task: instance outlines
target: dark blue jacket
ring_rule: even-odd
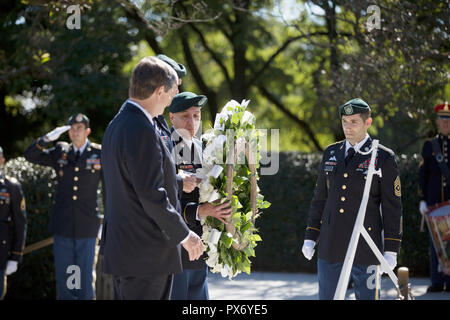
[[[97,144],[88,141],[85,150],[76,162],[73,146],[65,142],[57,142],[55,147],[47,149],[48,143],[46,143],[42,137],[31,144],[25,152],[24,155],[27,161],[40,165],[52,167],[56,171],[57,177],[57,186],[54,205],[51,213],[49,229],[52,234],[65,237],[82,238],[94,238],[97,236],[100,224],[99,198],[97,192],[99,184],[102,178],[101,151],[101,146]]]
[[[450,199],[450,181],[447,181],[439,166],[434,153],[431,141],[433,140],[437,140],[443,157],[443,162],[447,167],[450,156],[450,141],[449,137],[440,134],[432,139],[426,141],[423,146],[421,156],[422,154],[422,160],[419,167],[419,196],[421,200],[425,200],[428,206],[432,206]]]
[[[143,112],[131,103],[127,103],[124,107],[109,124],[104,135],[102,145],[102,160],[106,192],[105,217],[101,245],[101,250],[104,255],[104,272],[118,276],[146,276],[154,274],[171,274],[181,272],[182,268],[180,256],[180,242],[188,236],[189,230],[181,217],[175,166],[166,145],[157,133],[150,121]]]
[[[8,260],[21,261],[25,244],[27,226],[26,209],[25,200],[20,183],[14,178],[5,176],[0,173],[0,270],[5,270]]]
[[[344,162],[345,156],[345,140],[326,147],[323,155],[313,199],[311,203],[305,238],[311,240],[318,241],[318,257],[329,262],[344,262],[349,243],[363,195],[365,181],[371,155],[364,155],[357,153],[346,167]],[[398,169],[394,156],[384,150],[378,149],[375,170],[382,169],[382,178],[374,174],[364,222],[364,226],[380,251],[399,252],[402,235],[402,214],[401,189]],[[357,248],[354,264],[367,265],[379,264],[378,260],[364,239],[360,237]],[[361,147],[362,151],[371,147],[371,138]],[[381,236],[384,230],[384,238]]]

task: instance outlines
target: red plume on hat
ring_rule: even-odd
[[[450,108],[447,101],[443,104],[439,104],[435,106],[435,111],[439,117],[444,118],[450,118]]]

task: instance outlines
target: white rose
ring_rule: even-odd
[[[245,109],[248,105],[250,101],[251,100],[247,100],[243,99],[241,103],[241,107],[245,107]]]
[[[210,233],[209,238],[209,243],[213,245],[215,250],[217,251],[216,247],[214,246],[218,244],[221,234],[222,233],[218,230],[213,228]]]
[[[242,118],[241,119],[241,125],[245,125],[245,124],[249,123],[253,125],[255,124],[255,116],[251,113],[247,111],[246,110]]]
[[[208,173],[207,176],[212,177],[216,179],[217,179],[223,170],[223,167],[219,165],[215,165]]]

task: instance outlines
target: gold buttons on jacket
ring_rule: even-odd
[[[345,197],[341,197],[341,201],[345,201],[347,199]]]
[[[75,194],[73,197],[73,200],[77,200],[77,196]]]
[[[76,191],[78,190],[78,186],[73,186],[73,190]]]
[[[344,209],[341,208],[339,211],[340,213],[344,213]]]
[[[346,185],[342,185],[342,189],[345,190],[346,190],[347,186],[346,188]]]
[[[78,172],[80,170],[78,169],[80,168],[76,167],[74,168],[75,172]]]
[[[78,181],[79,178],[76,176],[74,177],[74,181]]]
[[[367,227],[369,228],[366,230],[371,231],[371,227]]]
[[[343,175],[345,179],[346,178],[348,177],[348,173],[344,173]]]

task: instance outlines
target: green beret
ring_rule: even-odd
[[[367,113],[371,111],[370,107],[366,102],[359,98],[355,98],[346,102],[346,103],[339,107],[339,112],[340,116],[345,115],[350,115],[362,113]]]
[[[87,126],[85,127],[89,127],[89,118],[85,115],[81,113],[77,113],[77,114],[72,115],[68,120],[67,124],[70,125],[77,123],[83,123]]]
[[[184,65],[179,63],[178,63],[172,59],[162,54],[158,54],[160,55],[155,56],[159,59],[165,62],[171,66],[176,72],[179,78],[184,78],[182,77],[186,76],[186,69]]]
[[[191,107],[196,106],[201,107],[206,104],[207,100],[207,97],[203,95],[197,95],[191,92],[186,91],[178,94],[174,97],[170,106],[169,105],[169,110],[171,113],[175,113],[183,111]]]

